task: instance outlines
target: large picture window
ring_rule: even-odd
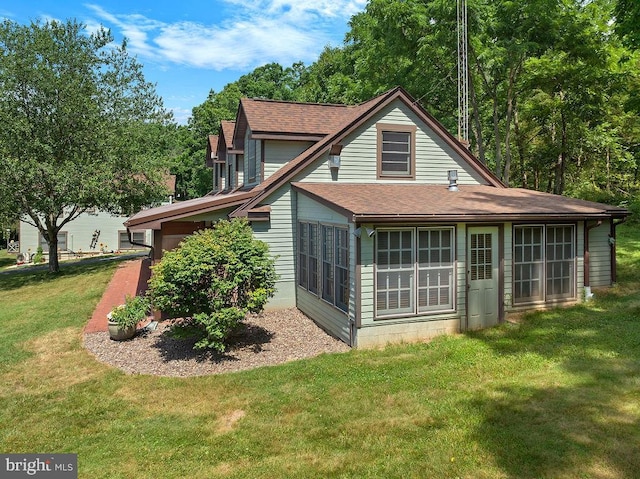
[[[415,128],[408,125],[395,125],[377,124],[378,136],[378,177],[406,178],[413,178],[415,174]]]
[[[514,303],[525,303],[538,302],[552,299],[575,298],[575,229],[573,225],[527,225],[514,227],[513,243],[514,253],[514,264],[513,291]]]
[[[348,252],[348,236],[347,229],[335,226],[301,221],[298,225],[298,285],[302,287],[345,312],[348,310],[349,297]]]
[[[381,317],[388,316],[449,311],[454,309],[454,228],[430,228],[378,229],[376,236],[376,316]]]

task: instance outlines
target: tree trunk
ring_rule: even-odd
[[[498,104],[498,100],[497,95],[493,95],[493,121],[494,131],[495,153],[495,173],[498,178],[502,179],[502,170],[501,151],[501,147],[499,125]]]
[[[474,132],[476,140],[477,150],[477,156],[480,162],[486,165],[484,142],[482,132],[482,127],[479,116],[479,108],[476,97],[475,90],[472,78],[472,75],[469,75],[469,83],[471,100],[472,104],[473,114]]]
[[[60,269],[57,251],[58,249],[58,242],[57,233],[59,232],[54,229],[48,228],[47,233],[48,233],[49,257],[48,266],[49,264],[49,273],[58,273]]]
[[[516,72],[514,68],[509,75],[509,82],[507,94],[507,109],[505,123],[505,162],[503,178],[503,181],[508,187],[510,182],[510,172],[512,157],[510,143],[511,131],[510,127],[513,115],[514,103],[513,93],[514,87],[514,79]]]
[[[611,192],[611,163],[610,146],[607,146],[606,155],[606,167],[607,177],[606,186],[607,192]]]
[[[565,184],[565,176],[567,152],[567,130],[566,119],[563,111],[561,111],[561,150],[556,163],[555,170],[554,193],[560,195],[563,193]]]
[[[519,160],[519,164],[521,172],[521,184],[522,188],[528,188],[528,177],[526,168],[525,163],[525,152],[523,139],[519,127],[519,122],[517,104],[514,107],[514,129],[516,144],[518,152]]]

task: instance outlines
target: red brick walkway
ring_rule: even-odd
[[[147,286],[147,282],[150,277],[150,259],[146,258],[121,263],[116,270],[93,314],[91,318],[85,327],[85,333],[89,333],[107,331],[107,314],[116,306],[124,303],[127,294],[133,296],[146,292]]]

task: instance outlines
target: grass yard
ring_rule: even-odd
[[[0,452],[78,452],[80,478],[239,478],[314,477],[401,478],[638,478],[640,463],[640,229],[619,226],[619,285],[598,294],[590,305],[526,315],[519,324],[508,323],[484,332],[441,338],[426,344],[396,346],[374,351],[354,351],[240,373],[184,379],[129,376],[96,362],[81,346],[81,331],[115,268],[115,262],[69,265],[57,279],[41,271],[0,277]]]
[[[8,254],[6,249],[2,249],[1,251],[0,249],[0,270],[2,270],[12,265],[16,265],[16,255],[14,254]]]

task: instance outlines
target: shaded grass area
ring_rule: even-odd
[[[16,255],[12,254],[8,254],[6,249],[2,249],[1,251],[0,249],[0,270],[16,264]]]
[[[620,281],[616,287],[596,293],[596,300],[587,305],[526,315],[521,322],[467,335],[444,337],[426,344],[401,345],[373,351],[354,351],[234,374],[184,379],[126,375],[96,362],[81,346],[81,331],[113,270],[111,265],[80,265],[56,278],[38,274],[27,277],[0,278],[0,425],[0,450],[7,452],[78,452],[81,478],[205,478],[340,477],[597,478],[634,477],[640,469],[640,247],[640,232],[620,226]]]

